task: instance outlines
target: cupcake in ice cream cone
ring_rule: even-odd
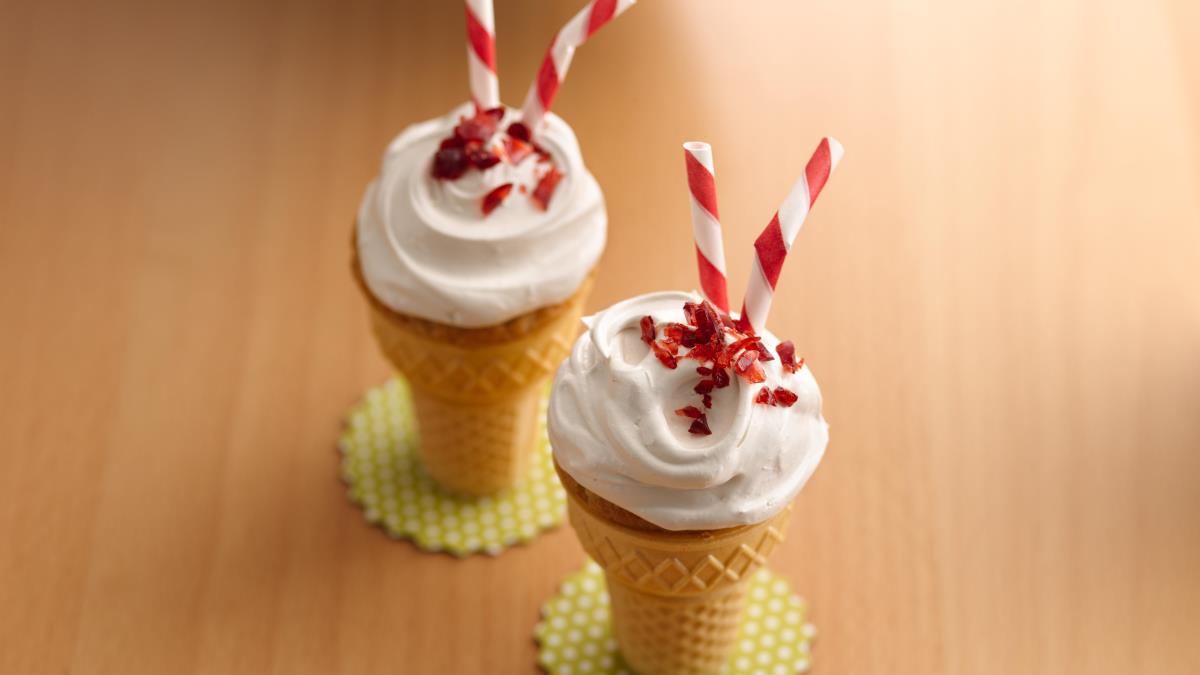
[[[728,312],[719,231],[715,241],[696,230],[703,293],[655,292],[626,300],[584,320],[587,327],[556,374],[549,410],[548,429],[556,467],[569,496],[569,518],[583,547],[606,574],[617,643],[627,663],[643,675],[716,672],[724,666],[737,635],[744,594],[752,572],[763,566],[785,537],[792,501],[813,473],[825,452],[828,436],[818,384],[790,341],[779,341],[764,325],[766,310],[751,284],[742,313]],[[773,251],[765,238],[798,231],[795,190],[756,246],[757,265],[771,288],[790,241]],[[694,179],[707,176],[708,187],[692,185],[701,226],[717,224],[710,155],[688,169]],[[825,177],[812,173],[804,183],[805,213],[840,154],[840,145],[824,143]]]
[[[811,372],[794,359],[794,352],[769,333],[741,334],[698,295],[666,291],[632,298],[588,319],[588,328],[556,375],[547,424],[556,465],[569,496],[569,518],[585,550],[605,570],[612,602],[615,634],[625,659],[641,674],[715,672],[723,665],[735,639],[746,582],[784,539],[792,500],[819,463],[827,444],[827,426],[821,415],[821,395]]]
[[[372,328],[385,355],[410,383],[418,424],[420,457],[432,478],[448,491],[478,497],[515,485],[524,474],[534,447],[544,386],[570,348],[595,266],[605,245],[607,220],[602,192],[584,164],[572,128],[547,109],[574,49],[616,13],[591,18],[592,4],[582,14],[587,31],[561,31],[546,58],[556,76],[550,89],[540,77],[522,111],[499,105],[495,78],[490,1],[467,1],[469,57],[473,100],[442,117],[409,126],[387,147],[379,176],[368,186],[358,213],[353,246],[353,271],[370,305]]]

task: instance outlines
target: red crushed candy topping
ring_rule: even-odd
[[[737,359],[734,365],[735,372],[751,383],[757,383],[765,381],[765,373],[759,361],[759,351],[752,349],[745,349]]]
[[[475,141],[482,143],[488,140],[498,130],[499,124],[504,114],[504,108],[500,107],[484,110],[477,108],[475,116],[468,118],[461,118],[459,123],[454,130],[454,135],[466,142]]]
[[[504,138],[504,146],[509,162],[513,165],[519,164],[534,151],[532,146],[528,143],[520,139],[511,137]]]
[[[784,407],[790,407],[798,400],[798,396],[794,392],[782,387],[777,387],[773,392],[778,404]]]
[[[514,122],[507,128],[506,133],[511,137],[528,143],[531,139],[531,135],[527,126],[520,122]]]
[[[649,345],[655,341],[656,333],[654,321],[652,317],[648,315],[642,318],[640,322],[641,332],[642,330],[642,341]]]
[[[798,396],[793,392],[783,387],[777,387],[773,390],[764,386],[755,397],[754,402],[760,404],[775,406],[790,407],[798,400]]]
[[[492,118],[494,125],[498,128],[499,124],[505,115],[505,110],[504,106],[497,106],[493,108],[484,110],[483,114]]]
[[[440,142],[432,164],[432,176],[439,180],[456,180],[472,169],[485,171],[503,162],[516,166],[535,154],[538,164],[550,162],[549,168],[539,175],[536,186],[517,185],[519,192],[528,196],[537,208],[545,211],[563,174],[554,165],[550,153],[532,141],[529,129],[520,122],[511,123],[493,143],[507,110],[502,106],[486,109],[476,106],[475,113],[470,117],[462,116],[451,135]],[[513,184],[506,184],[495,188],[482,198],[481,209],[486,216],[498,206],[511,191]]]
[[[656,342],[651,344],[651,347],[655,355],[663,365],[670,369],[676,369],[677,365],[677,358],[666,349]]]
[[[531,197],[531,199],[537,207],[544,211],[547,210],[550,201],[557,186],[564,174],[555,167],[551,167],[540,179]]]
[[[742,332],[728,315],[720,312],[707,301],[695,303],[684,303],[685,324],[671,322],[661,325],[662,338],[654,320],[649,314],[640,319],[641,338],[664,366],[675,370],[681,357],[699,362],[695,370],[701,379],[692,389],[699,395],[704,409],[711,409],[713,405],[712,391],[731,385],[730,369],[749,384],[765,382],[767,376],[761,363],[776,360],[753,330]],[[772,388],[768,385],[760,388],[753,398],[754,403],[771,406],[792,407],[798,399],[797,394],[781,386]],[[690,434],[711,435],[706,414],[698,406],[688,405],[675,411],[677,415],[693,420],[689,428]],[[804,359],[796,360],[794,345],[788,340],[776,346],[781,366],[786,372],[795,372],[804,365]],[[687,348],[687,352],[680,354],[680,347]]]
[[[727,387],[730,383],[730,378],[728,372],[722,368],[718,368],[713,371],[713,380],[716,388],[722,388]]]
[[[485,195],[482,202],[482,211],[484,216],[488,215],[506,199],[513,187],[513,183],[506,183],[495,188]]]
[[[796,361],[794,345],[791,341],[784,341],[779,344],[776,349],[783,367],[787,372],[794,373],[803,366],[804,360]]]
[[[499,156],[481,148],[472,148],[467,154],[470,164],[474,167],[480,170],[485,170],[501,162],[501,160]]]
[[[435,156],[433,167],[433,176],[440,180],[454,180],[462,176],[468,167],[467,155],[461,147],[450,146],[439,149]]]

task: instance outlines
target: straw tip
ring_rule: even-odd
[[[836,165],[841,160],[845,153],[844,148],[838,140],[832,137],[825,137],[830,149],[831,163]]]
[[[707,169],[710,173],[714,173],[713,161],[712,159],[713,155],[711,146],[709,143],[701,141],[688,141],[682,144],[685,152],[685,158],[689,157],[698,162]]]

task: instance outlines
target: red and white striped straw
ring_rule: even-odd
[[[683,144],[692,218],[693,229],[701,291],[706,299],[724,313],[729,313],[726,270],[721,229],[717,205],[714,168],[711,144],[692,141]]]
[[[785,259],[810,210],[844,153],[844,149],[835,139],[827,137],[822,140],[808,163],[804,172],[794,185],[776,214],[754,243],[755,258],[738,323],[742,329],[761,329],[765,326],[777,282]]]
[[[531,85],[523,106],[522,121],[531,133],[536,134],[546,113],[550,108],[570,65],[575,49],[583,44],[597,31],[613,19],[635,4],[635,0],[592,0],[556,34],[539,69],[536,79]]]
[[[472,98],[476,105],[484,109],[493,108],[500,105],[498,78],[496,72],[494,14],[492,0],[465,0],[467,35],[467,54],[469,74],[469,84]]]

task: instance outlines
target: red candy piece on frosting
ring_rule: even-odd
[[[538,208],[544,211],[547,209],[554,192],[563,176],[562,172],[555,167],[551,167],[540,179],[533,193],[530,198]]]
[[[500,205],[508,196],[513,188],[513,183],[506,183],[495,188],[486,194],[482,200],[482,211],[484,216],[488,215]]]
[[[454,180],[462,176],[469,166],[467,155],[461,147],[449,146],[438,150],[435,156],[433,166],[433,176],[440,180]]]

